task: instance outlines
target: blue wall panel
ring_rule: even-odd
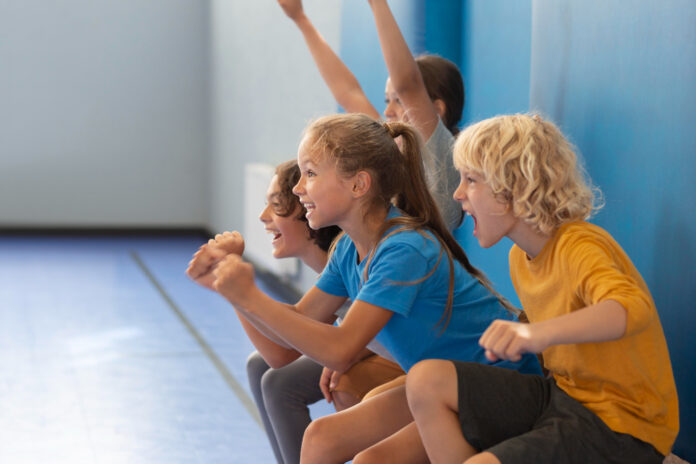
[[[589,174],[605,194],[606,206],[593,221],[608,230],[627,251],[651,288],[668,341],[679,392],[682,428],[674,451],[681,456],[696,460],[696,369],[690,336],[696,329],[696,273],[692,270],[696,256],[696,219],[693,213],[696,195],[696,130],[696,3],[691,1],[632,2],[628,14],[625,2],[598,0],[534,0],[533,17],[530,105],[554,119],[584,155]]]
[[[462,57],[460,63],[467,94],[463,117],[464,124],[470,124],[498,114],[524,112],[528,111],[531,43],[531,0],[516,1],[490,0],[472,0],[462,2],[462,27],[460,35]],[[473,235],[473,221],[467,221],[455,234],[457,239],[463,246],[473,264],[485,272],[498,290],[514,304],[519,306],[519,300],[516,295],[509,276],[508,255],[512,242],[507,239],[488,249],[482,249]]]

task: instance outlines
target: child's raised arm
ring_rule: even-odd
[[[419,132],[424,141],[428,140],[435,130],[438,123],[438,112],[426,89],[420,70],[390,10],[386,0],[368,0],[372,9],[383,54],[392,84],[405,110],[408,120]]]
[[[356,78],[331,48],[314,26],[304,12],[301,0],[278,0],[278,3],[289,18],[293,20],[302,33],[306,43],[321,75],[332,93],[338,104],[350,113],[363,113],[380,120],[380,114],[369,101]]]

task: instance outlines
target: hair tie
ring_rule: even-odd
[[[391,138],[395,138],[399,136],[401,134],[397,133],[397,131],[392,125],[392,124],[388,122],[383,122],[383,126],[386,130],[390,136]]]

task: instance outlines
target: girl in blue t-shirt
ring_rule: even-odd
[[[296,305],[281,304],[267,296],[255,285],[252,266],[233,253],[221,261],[214,270],[214,288],[231,302],[239,312],[264,333],[296,348],[323,365],[342,373],[352,365],[370,340],[376,337],[405,370],[420,360],[433,357],[489,363],[477,341],[493,319],[514,319],[480,272],[473,267],[446,227],[425,184],[418,135],[409,125],[395,122],[380,123],[365,115],[345,114],[323,117],[308,126],[297,154],[302,176],[293,190],[305,208],[309,225],[314,229],[336,224],[345,234],[337,240],[328,264],[318,282]],[[373,454],[387,452],[401,462],[415,462],[427,459],[407,403],[402,385],[339,413],[314,421],[305,434],[302,450],[302,462],[346,462],[361,452]],[[528,356],[518,363],[495,363],[527,373],[541,373],[536,357]],[[340,327],[320,322],[327,319],[349,298],[354,301]]]

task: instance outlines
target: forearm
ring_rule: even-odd
[[[376,109],[371,105],[354,75],[337,55],[313,25],[306,15],[302,14],[294,22],[300,30],[321,75],[337,102],[348,112],[359,112],[367,114],[374,118],[378,119],[380,116]]]
[[[259,353],[272,368],[278,368],[284,366],[298,358],[302,354],[290,347],[281,339],[261,324],[256,325],[253,321],[247,318],[243,312],[234,309],[245,332],[252,343]]]
[[[534,324],[539,333],[543,334],[547,346],[566,344],[593,343],[616,340],[622,337],[626,333],[627,319],[627,313],[623,306],[612,300],[607,300],[573,312],[569,314]]]
[[[364,347],[347,337],[339,327],[312,319],[292,310],[289,306],[274,300],[258,289],[254,289],[245,302],[236,302],[236,307],[243,312],[246,318],[261,324],[292,347],[323,365],[335,370],[342,371],[352,364],[359,355]]]
[[[369,0],[372,9],[382,50],[391,81],[397,93],[403,99],[404,95],[414,91],[423,85],[420,71],[388,5],[386,0]]]

